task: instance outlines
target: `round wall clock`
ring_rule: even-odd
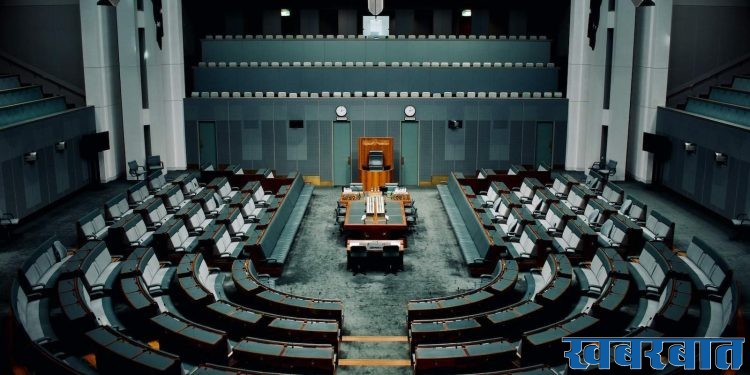
[[[337,107],[335,111],[337,116],[340,117],[345,117],[347,113],[347,110],[345,106],[341,105]]]
[[[408,117],[414,117],[416,110],[414,106],[410,105],[407,105],[404,110],[404,114]]]

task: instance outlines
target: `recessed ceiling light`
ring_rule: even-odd
[[[472,12],[471,9],[465,9],[461,11],[461,15],[464,17],[470,17],[472,16]]]
[[[281,9],[280,13],[282,17],[289,17],[291,14],[290,10],[288,9]]]

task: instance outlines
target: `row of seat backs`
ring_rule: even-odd
[[[545,220],[546,220],[551,224],[553,229],[563,231],[568,221],[576,218],[577,216],[573,211],[561,202],[555,202],[550,205],[548,210],[545,216]]]
[[[259,242],[261,250],[266,258],[271,258],[276,245],[290,215],[296,204],[302,190],[304,183],[299,175],[293,181],[286,195],[283,200],[281,205],[277,210]],[[265,193],[261,186],[253,193],[254,199]]]
[[[657,236],[663,238],[665,242],[671,245],[673,243],[675,227],[674,222],[664,216],[657,211],[652,209],[649,213],[646,220],[645,227],[647,229]]]
[[[172,217],[154,232],[154,245],[159,251],[163,251],[166,254],[173,254],[177,251],[176,247],[181,247],[189,239],[190,235],[188,229],[185,224],[185,220],[180,217]],[[193,246],[189,249],[183,249],[187,252],[192,252]]]
[[[630,250],[640,249],[643,242],[642,233],[642,229],[626,217],[619,214],[614,214],[603,224],[600,230],[600,234],[615,241],[620,244],[621,247],[626,247]]]
[[[521,198],[526,198],[531,199],[536,191],[536,190],[546,188],[537,178],[529,177],[524,178],[521,186],[519,192]]]
[[[161,188],[161,189],[153,194],[161,200],[164,204],[167,210],[175,211],[186,199],[183,191],[180,185],[173,184],[170,183]]]
[[[109,266],[113,262],[113,258],[107,246],[106,242],[97,240],[92,240],[85,243],[62,267],[60,273],[60,277],[68,277],[77,276],[81,277],[88,291],[92,291],[96,285],[96,283],[100,276]]]
[[[226,225],[213,225],[205,231],[200,240],[212,249],[212,253],[216,256],[220,256],[225,253],[225,250],[229,249],[233,241]]]
[[[592,224],[602,225],[611,215],[617,213],[617,209],[604,200],[599,198],[592,198],[587,201],[586,207],[583,214],[586,218]]]
[[[144,201],[150,196],[150,192],[148,191],[147,182],[145,181],[140,181],[129,187],[127,191],[128,200],[130,205],[133,206],[139,204]]]
[[[596,236],[596,232],[587,224],[578,218],[575,218],[567,221],[565,227],[562,232],[561,238],[577,253],[592,250],[587,247],[594,246]]]
[[[121,277],[140,276],[147,285],[152,285],[157,273],[161,267],[159,260],[153,248],[149,247],[136,247],[122,264],[120,275]]]
[[[542,277],[546,285],[550,284],[551,281],[559,277],[564,277],[571,278],[573,271],[572,266],[567,256],[560,254],[549,254],[546,258],[541,270]]]
[[[606,283],[610,277],[627,278],[629,274],[628,268],[627,267],[619,253],[613,248],[598,248],[595,253],[595,255],[590,264],[590,269],[596,277],[598,282],[605,288]]]
[[[543,35],[489,35],[479,34],[463,35],[441,34],[399,34],[397,35],[386,35],[385,40],[396,39],[437,39],[460,40],[470,39],[487,40],[547,40],[547,36]],[[306,34],[286,35],[277,34],[277,35],[268,34],[262,35],[242,35],[238,34],[234,35],[206,35],[203,40],[254,40],[293,39],[369,39],[363,35]]]
[[[700,238],[694,236],[686,252],[685,257],[686,258],[704,272],[704,274],[713,284],[717,289],[717,293],[724,293],[731,283],[733,271],[722,257],[713,248]],[[694,272],[690,274],[694,277],[694,284],[702,289],[707,289],[705,284]]]
[[[399,92],[393,91],[387,92],[383,91],[351,92],[346,91],[342,92],[337,91],[333,92],[328,91],[314,92],[302,91],[298,93],[281,91],[277,92],[269,91],[242,92],[236,91],[231,92],[227,91],[195,91],[191,93],[191,98],[332,98],[350,98],[354,97],[375,98],[461,98],[520,99],[559,99],[564,97],[562,92],[539,91],[509,92],[486,92],[482,91],[478,92],[465,92],[461,91],[455,92],[448,91],[442,92],[419,92],[415,91],[409,92],[403,91]]]
[[[523,333],[523,339],[518,349],[523,363],[530,363],[547,362],[549,353],[554,352],[561,352],[566,349],[560,340],[562,337],[575,336],[585,336],[590,332],[595,331],[598,326],[599,319],[585,313],[581,313],[555,323],[529,331]],[[534,342],[528,338],[533,335],[536,336],[543,336],[541,342]]]
[[[624,200],[619,210],[621,214],[628,217],[633,220],[637,222],[645,222],[648,209],[647,205],[630,195],[627,195]]]
[[[640,264],[651,278],[660,293],[670,277],[676,276],[672,266],[668,260],[666,252],[672,253],[669,249],[663,247],[663,244],[652,242],[647,242],[644,246],[638,258],[638,264]],[[645,280],[642,280],[638,272],[631,272],[637,284],[642,288],[648,286]]]
[[[89,240],[100,240],[105,238],[107,234],[107,223],[104,217],[104,213],[101,209],[97,209],[90,212],[76,222],[76,231],[78,235],[78,243],[83,243]]]
[[[148,230],[142,216],[136,213],[131,213],[109,227],[109,236],[113,237],[117,244],[125,248],[129,247],[131,243],[141,238]]]
[[[398,67],[465,68],[554,68],[555,63],[529,62],[435,62],[387,62],[358,61],[354,62],[350,61],[343,62],[339,61],[332,62],[328,61],[324,62],[317,61],[313,62],[306,61],[302,62],[297,61],[293,62],[269,62],[265,61],[259,62],[216,62],[212,61],[206,62],[202,61],[198,63],[198,68],[224,68],[228,67],[232,68],[283,67],[376,67],[380,68],[387,67]]]
[[[198,228],[207,218],[203,208],[200,203],[196,202],[191,202],[179,210],[175,215],[175,217],[183,218],[184,223],[187,228],[189,232],[196,232]]]
[[[604,186],[601,196],[609,203],[618,206],[623,203],[624,195],[624,190],[609,180]]]
[[[157,170],[148,175],[146,179],[148,190],[151,192],[155,192],[161,189],[168,184],[166,177],[162,170]]]
[[[462,217],[466,227],[475,245],[480,259],[484,259],[489,251],[491,244],[482,225],[479,221],[467,199],[455,175],[451,174],[448,184],[449,190],[454,201]]]
[[[67,256],[67,248],[55,237],[50,237],[37,247],[27,259],[18,271],[18,279],[21,286],[27,294],[51,288],[55,284],[56,278],[48,273],[52,271],[56,264],[62,261]]]
[[[601,192],[603,189],[605,184],[608,180],[608,178],[595,170],[590,169],[586,176],[585,185],[593,191],[596,192]]]
[[[105,219],[111,223],[117,221],[126,215],[132,212],[125,193],[117,195],[105,202],[104,207]]]
[[[533,258],[551,247],[551,238],[543,227],[537,224],[533,223],[524,226],[523,232],[519,241],[521,245],[524,249],[531,249],[530,254]]]
[[[578,180],[567,174],[563,173],[553,173],[553,184],[551,190],[557,195],[563,198],[567,197],[569,193],[571,188],[575,185],[579,184]]]
[[[86,333],[87,340],[92,344],[96,358],[97,370],[102,373],[156,373],[174,375],[182,374],[181,361],[179,356],[157,349],[139,341],[134,340],[113,328],[105,325],[94,329]],[[136,356],[140,359],[135,360]]]
[[[177,278],[186,277],[192,277],[197,281],[199,285],[208,291],[210,291],[208,284],[208,277],[210,273],[208,266],[202,254],[199,253],[195,254],[187,254],[181,258],[175,274]]]
[[[147,227],[155,227],[162,219],[168,215],[168,213],[163,201],[159,199],[152,199],[140,205],[134,209],[135,212],[141,215]]]
[[[590,198],[596,197],[596,193],[583,184],[573,185],[570,191],[567,200],[571,206],[571,208],[584,210],[585,206]]]

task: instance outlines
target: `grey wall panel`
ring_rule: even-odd
[[[554,153],[565,152],[557,150],[559,144],[565,145],[567,101],[563,99],[496,99],[418,98],[394,99],[362,98],[236,99],[210,99],[192,98],[185,101],[187,160],[197,160],[197,121],[213,120],[227,128],[219,134],[218,143],[229,149],[226,158],[249,169],[269,167],[282,174],[296,169],[306,175],[319,175],[323,181],[331,181],[332,122],[336,105],[346,105],[352,125],[352,169],[354,180],[358,180],[357,142],[360,136],[390,136],[394,138],[394,157],[398,165],[400,158],[400,130],[404,107],[410,103],[417,108],[417,119],[420,123],[419,172],[421,181],[429,181],[433,175],[446,175],[454,170],[472,174],[478,168],[507,168],[511,163],[520,165],[524,154],[533,155],[533,151],[524,151],[528,147],[534,147],[534,137],[524,133],[532,132],[537,121],[551,121],[555,123],[556,134],[563,134],[563,139],[556,139]],[[306,132],[306,160],[297,160],[289,154],[288,123],[292,119],[303,120]],[[464,120],[461,141],[457,147],[461,150],[461,160],[446,160],[446,143],[454,139],[446,137],[448,119]],[[490,160],[490,149],[498,149],[496,145],[490,145],[490,127],[494,122],[507,128],[495,137],[502,137],[499,160]],[[397,177],[401,169],[396,164],[394,172]],[[254,133],[247,129],[257,123]],[[232,115],[231,123],[225,120]],[[527,110],[532,104],[536,109]]]
[[[0,129],[0,163],[2,167],[3,182],[0,186],[7,210],[22,218],[79,189],[88,183],[87,162],[80,157],[79,140],[81,136],[95,131],[94,107],[86,107],[64,112],[60,114],[39,119]],[[29,152],[37,152],[37,161],[32,164],[23,162],[23,155]],[[61,152],[54,151],[54,144],[61,141],[66,141],[66,149]]]
[[[68,2],[64,4],[57,2],[12,2],[3,1],[0,5],[0,49],[8,53],[12,56],[49,74],[83,89],[85,86],[84,82],[81,25],[81,17],[78,2]]]
[[[694,4],[690,2],[674,5],[670,46],[668,91],[687,83],[750,53],[750,17],[750,6],[747,1],[739,2],[732,4],[716,4]]]
[[[400,61],[434,61],[461,62],[466,61],[489,62],[550,62],[550,52],[551,40],[544,41],[520,40],[445,40],[371,39],[362,40],[338,39],[294,40],[287,39],[261,40],[246,40],[201,40],[201,46],[203,61],[270,61]]]
[[[404,91],[430,92],[459,91],[502,91],[533,92],[556,91],[558,86],[558,68],[449,68],[427,67],[227,67],[193,67],[194,91],[236,91],[240,92],[249,91],[321,92],[326,91],[371,91],[375,92]]]
[[[657,133],[668,137],[670,144],[670,157],[663,164],[662,184],[686,197],[727,218],[733,218],[744,212],[749,189],[744,175],[750,166],[750,153],[745,152],[750,146],[750,129],[692,115],[682,111],[660,107],[657,113]],[[714,160],[716,151],[728,154],[728,166],[718,166]],[[691,142],[697,145],[696,152],[689,154],[684,151],[684,142]]]

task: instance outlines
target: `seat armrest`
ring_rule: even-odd
[[[187,250],[184,247],[180,246],[181,247],[176,247],[174,248],[176,252],[180,252],[180,251],[184,252]]]
[[[530,274],[531,273],[534,273],[541,274],[542,269],[540,268],[533,268],[529,269]]]
[[[628,256],[627,259],[629,261],[638,260],[639,258],[639,256]]]
[[[478,193],[481,195],[486,195],[487,193],[487,191],[483,191],[485,190],[481,191]]]

